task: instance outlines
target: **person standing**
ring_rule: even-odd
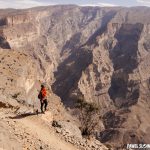
[[[44,85],[41,85],[41,89],[39,93],[38,98],[40,99],[41,107],[41,112],[44,113],[47,109],[48,102],[47,101],[47,93],[46,89]],[[44,107],[44,112],[43,109],[43,105]]]

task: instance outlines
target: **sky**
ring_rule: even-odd
[[[24,8],[28,8],[38,6],[56,5],[57,4],[76,4],[82,6],[95,6],[106,7],[123,6],[127,7],[136,6],[146,6],[150,7],[150,0],[0,0],[0,8],[17,8],[21,9]]]

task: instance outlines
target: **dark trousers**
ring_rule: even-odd
[[[43,105],[46,112],[47,107],[48,103],[46,98],[45,100],[41,100],[40,103],[41,101],[41,112],[43,112]]]

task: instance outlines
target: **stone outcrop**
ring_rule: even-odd
[[[79,149],[94,150],[107,150],[108,148],[106,147],[97,140],[93,138],[94,139],[90,138],[92,139],[87,139],[82,137],[81,132],[77,126],[72,124],[71,122],[59,121],[54,121],[53,124],[54,128],[55,126],[56,133],[60,136],[66,140],[64,141],[66,141],[72,144],[77,146]]]

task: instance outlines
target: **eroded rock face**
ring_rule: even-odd
[[[32,93],[32,87],[34,87],[35,78],[51,85],[54,93],[58,95],[67,106],[74,107],[74,104],[79,95],[83,95],[86,101],[96,103],[101,109],[101,113],[106,131],[101,131],[101,134],[105,142],[112,140],[112,143],[118,142],[118,147],[123,145],[129,135],[125,133],[124,127],[125,128],[135,134],[136,139],[142,138],[146,142],[150,141],[148,131],[150,121],[148,117],[149,113],[149,104],[150,64],[149,58],[150,46],[149,44],[150,40],[150,21],[149,19],[150,9],[145,7],[133,8],[110,8],[67,6],[50,6],[24,10],[14,10],[0,11],[0,47],[3,49],[14,49],[28,54],[36,67],[27,66],[27,68],[17,68],[17,83],[21,88],[28,93]],[[105,135],[110,134],[110,138],[105,141]],[[26,71],[28,75],[33,77],[26,77],[25,73]],[[115,113],[109,113],[112,108]],[[115,142],[111,137],[117,137]],[[12,54],[11,58],[17,57]],[[130,109],[127,112],[123,109]],[[22,62],[21,58],[18,62]],[[134,126],[135,130],[131,130]],[[113,131],[110,127],[113,126]]]
[[[21,102],[27,102],[30,104],[32,104],[35,99],[36,91],[37,90],[33,88],[36,83],[38,80],[38,76],[36,72],[37,72],[36,66],[28,55],[23,53],[12,50],[8,50],[6,49],[0,51],[0,75],[1,81],[0,88],[1,96],[1,100],[5,100],[7,103],[9,98],[13,98],[16,99]],[[29,93],[32,89],[33,93]],[[6,99],[5,97],[6,95]]]
[[[9,44],[10,47],[16,50],[28,52],[33,58],[39,68],[39,71],[45,80],[52,83],[54,81],[53,72],[57,69],[58,63],[68,57],[73,52],[76,47],[81,45],[86,42],[89,37],[100,27],[104,25],[113,17],[117,10],[93,8],[85,8],[74,6],[55,6],[53,7],[42,7],[34,9],[25,10],[17,11],[15,10],[11,12],[7,11],[2,12],[0,18],[1,26],[1,30],[5,39]]]

